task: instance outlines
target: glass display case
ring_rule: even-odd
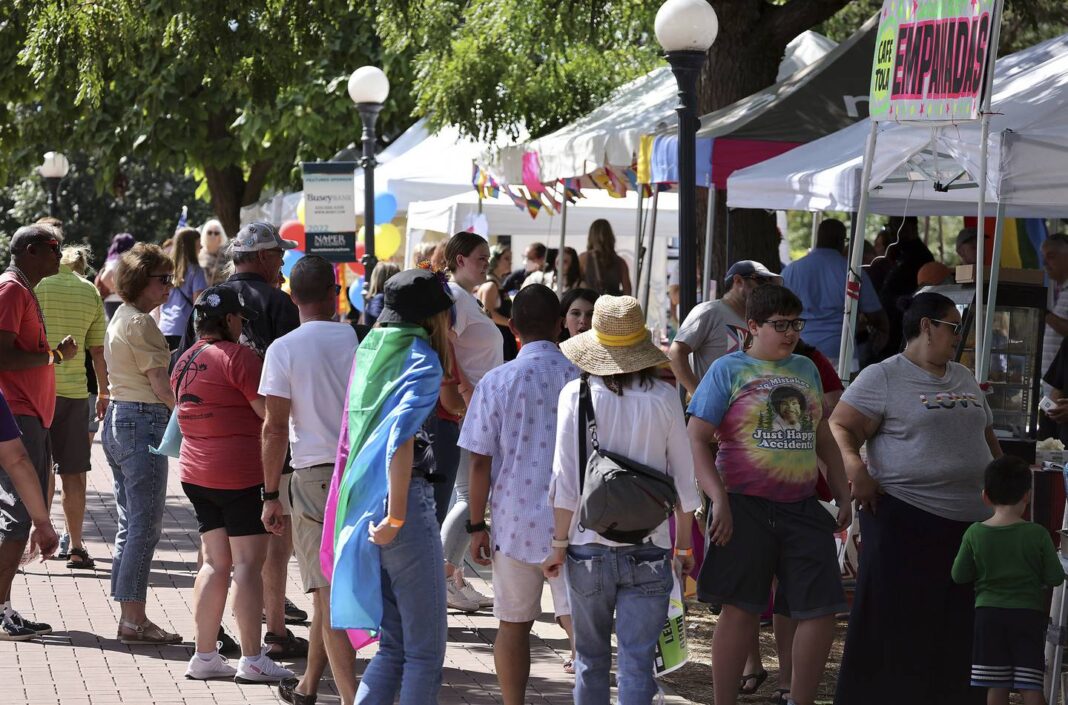
[[[1042,343],[1045,326],[1046,290],[1044,286],[1002,283],[998,287],[993,320],[988,379],[990,388],[987,399],[993,413],[995,430],[1001,439],[1034,440],[1038,430],[1038,402],[1040,398]],[[957,356],[959,362],[974,370],[975,360],[975,324],[973,311],[975,288],[969,284],[930,287],[924,290],[942,294],[953,300],[961,314],[964,328]]]

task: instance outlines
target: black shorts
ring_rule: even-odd
[[[217,529],[224,528],[230,537],[260,535],[268,533],[264,527],[261,519],[263,504],[261,497],[262,485],[236,490],[210,488],[183,482],[182,486],[185,493],[192,503],[201,534]]]
[[[786,503],[734,493],[728,494],[733,522],[733,536],[726,546],[709,545],[698,579],[698,597],[702,602],[730,605],[754,614],[766,611],[773,577],[778,579],[778,592],[788,606],[787,615],[795,619],[812,619],[848,610],[841,581],[834,539],[836,522],[814,497],[797,502]]]
[[[89,404],[87,399],[75,399],[57,396],[55,412],[49,431],[56,474],[76,474],[88,472],[91,468],[91,445],[88,437],[89,417]]]
[[[21,441],[36,472],[41,489],[41,497],[46,499],[50,473],[52,469],[52,453],[48,430],[44,428],[39,417],[15,414],[14,418],[21,432]],[[27,510],[6,471],[0,466],[0,540],[23,541],[28,538],[33,525]]]
[[[1046,614],[1037,610],[1018,608],[976,607],[975,612],[975,623],[970,684],[976,687],[1042,691],[1044,678],[1044,657],[1045,635],[1048,619]]]

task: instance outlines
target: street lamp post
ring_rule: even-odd
[[[48,190],[48,204],[49,214],[52,218],[57,216],[58,196],[58,188],[62,179],[66,177],[69,171],[69,162],[65,155],[59,152],[48,151],[44,156],[44,163],[38,167],[38,172],[45,182]]]
[[[371,66],[364,66],[353,72],[348,83],[348,92],[360,115],[362,123],[362,156],[360,164],[364,171],[364,216],[365,254],[363,260],[365,271],[365,281],[370,282],[372,273],[376,263],[374,240],[374,178],[376,133],[375,127],[378,116],[389,93],[389,80],[381,69]]]
[[[708,50],[718,35],[718,19],[708,0],[667,0],[657,12],[654,28],[657,39],[663,48],[678,85],[678,119],[679,213],[679,321],[683,321],[696,304],[697,280],[697,242],[695,217],[696,205],[696,134],[699,123],[696,101],[697,80]]]

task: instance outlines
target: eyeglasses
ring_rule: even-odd
[[[776,332],[783,333],[792,328],[795,332],[801,332],[807,323],[806,319],[780,319],[776,320],[766,320],[760,323],[760,325],[771,325]]]
[[[950,327],[951,334],[955,336],[960,334],[963,327],[963,323],[956,323],[938,319],[928,319],[934,324],[943,324]]]
[[[168,286],[172,284],[172,280],[173,278],[172,274],[152,274],[147,277],[151,279],[156,279],[160,280],[161,284]]]

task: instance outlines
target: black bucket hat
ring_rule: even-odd
[[[240,293],[233,289],[225,286],[214,286],[204,290],[200,295],[194,305],[194,310],[198,317],[222,317],[228,314],[236,314],[247,320],[255,320],[258,316],[257,311],[247,306]]]
[[[439,276],[423,269],[408,269],[393,276],[384,284],[384,306],[377,320],[382,323],[418,323],[451,307],[455,301],[446,290],[447,286]]]

